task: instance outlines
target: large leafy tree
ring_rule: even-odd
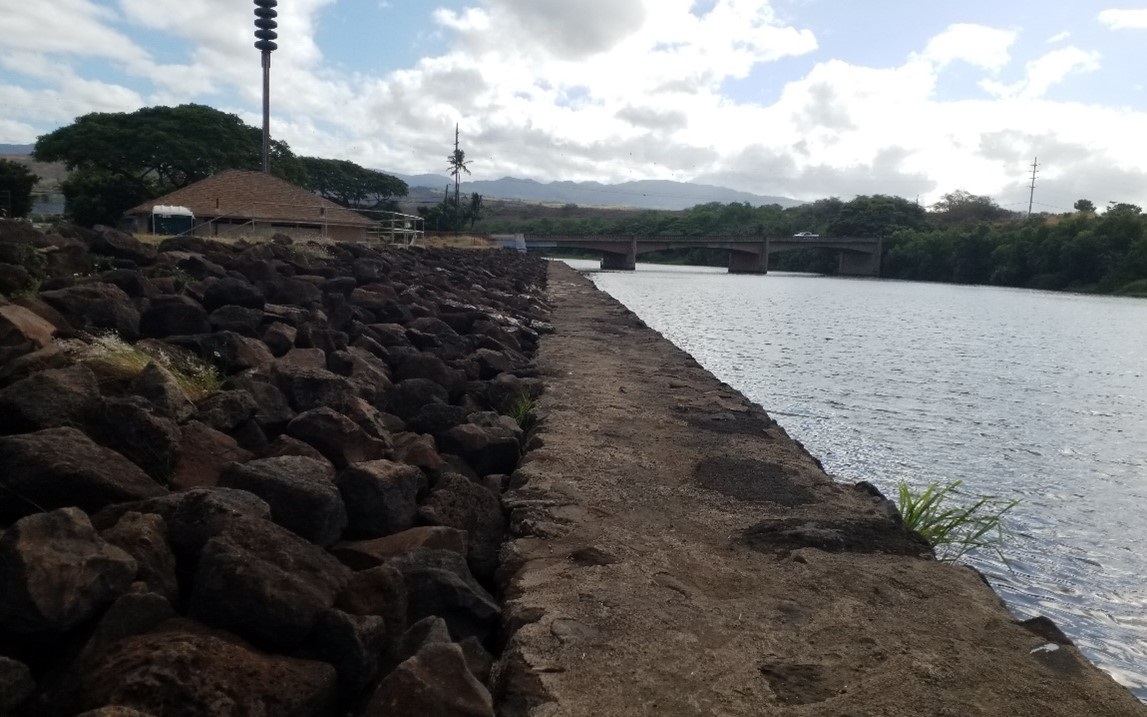
[[[1012,217],[1014,213],[999,206],[989,196],[975,195],[963,190],[958,190],[943,195],[932,207],[932,217],[941,226],[979,222],[991,222]]]
[[[0,159],[0,212],[12,217],[24,217],[30,212],[32,205],[32,191],[39,178],[21,163],[8,160]]]
[[[259,169],[261,165],[261,130],[247,125],[238,117],[203,105],[188,104],[175,107],[148,107],[129,113],[91,113],[80,117],[72,124],[39,137],[32,154],[39,161],[61,161],[75,174],[63,186],[70,213],[76,221],[83,221],[74,208],[81,205],[100,207],[101,221],[113,221],[124,211],[140,201],[175,190],[226,169]],[[304,170],[285,142],[272,141],[272,174],[300,184],[305,178]]]
[[[320,195],[345,207],[362,208],[385,208],[397,197],[406,196],[409,188],[405,182],[388,174],[365,168],[347,160],[326,159],[314,157],[301,157],[300,162],[306,174],[304,186]]]

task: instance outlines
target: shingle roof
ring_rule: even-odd
[[[225,217],[274,221],[370,227],[376,223],[354,212],[298,186],[263,172],[239,170],[226,170],[163,196],[147,201],[129,210],[128,214],[149,214],[155,205],[174,205],[188,207],[198,219]]]

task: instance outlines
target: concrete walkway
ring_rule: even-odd
[[[808,453],[767,417],[567,266],[554,262],[549,274],[555,333],[544,339],[538,361],[548,387],[541,402],[543,447],[529,454],[506,497],[517,538],[506,547],[503,571],[510,639],[496,685],[504,715],[625,715],[1038,716],[1147,715],[1147,708],[1089,663],[1050,626],[1020,626],[973,570],[918,557],[921,547],[900,529],[887,504],[864,489],[832,482]]]

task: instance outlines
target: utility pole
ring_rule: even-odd
[[[1032,170],[1029,200],[1029,205],[1027,217],[1030,218],[1034,201],[1034,191],[1036,183],[1036,178],[1039,166],[1038,157],[1034,158],[1031,166]]]

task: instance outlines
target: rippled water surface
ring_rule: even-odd
[[[871,480],[890,496],[901,479],[918,486],[961,479],[968,492],[1021,499],[1007,522],[1013,536],[1003,550],[1011,571],[991,554],[975,554],[969,561],[985,572],[1018,617],[1051,616],[1094,662],[1147,701],[1147,438],[1147,300],[887,281],[842,279],[801,275],[735,276],[718,269],[640,265],[637,272],[594,273],[593,280],[723,380],[763,406],[842,481]],[[596,262],[570,261],[579,269],[596,268]]]

